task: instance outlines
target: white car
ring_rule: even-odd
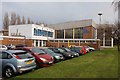
[[[86,47],[86,51],[87,53],[91,51],[89,49],[86,45],[85,49]]]
[[[7,50],[7,47],[4,45],[0,45],[0,51],[5,50]]]
[[[95,50],[95,48],[88,46],[86,46],[86,50],[93,51]]]

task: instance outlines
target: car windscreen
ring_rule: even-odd
[[[26,52],[20,52],[18,53],[13,53],[13,55],[19,59],[25,59],[32,58],[34,57],[30,54]]]
[[[44,51],[49,54],[55,54],[54,51],[53,51],[49,49],[41,49]]]
[[[29,50],[31,50],[35,53],[40,54],[44,54],[46,53],[38,48],[32,48]]]
[[[65,48],[66,51],[71,51],[67,48]]]
[[[57,49],[54,49],[52,50],[56,53],[57,53],[61,52]]]
[[[57,49],[61,52],[65,52],[65,50],[59,48]]]

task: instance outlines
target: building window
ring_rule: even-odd
[[[66,40],[64,40],[64,42],[69,42]]]
[[[48,31],[48,37],[53,37],[53,32]]]
[[[59,42],[63,42],[63,40],[59,40]]]
[[[53,37],[53,32],[43,30],[37,29],[34,28],[34,35],[37,36],[42,36],[49,37]]]
[[[43,41],[43,47],[47,46],[46,45],[46,41]]]
[[[56,32],[57,35],[57,38],[59,38],[63,39],[64,37],[64,30],[56,30],[57,34]]]
[[[42,30],[38,29],[38,36],[41,36],[41,31]]]
[[[93,27],[93,38],[95,39],[97,37],[96,32],[96,28]]]
[[[37,35],[37,31],[34,27],[34,35]]]
[[[55,42],[58,42],[58,40],[55,40]]]
[[[74,31],[75,29],[74,33],[75,31],[74,35],[76,39],[82,39],[83,37],[83,28],[75,28]]]
[[[68,39],[72,39],[73,37],[73,29],[66,29],[65,32],[65,38]]]
[[[38,40],[36,40],[36,47],[38,47]]]
[[[41,30],[41,36],[47,36],[47,31],[43,30]]]

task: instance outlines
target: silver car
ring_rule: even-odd
[[[31,70],[37,67],[36,66],[35,60],[33,56],[27,52],[20,50],[6,50],[8,51],[4,51],[0,52],[0,62],[2,62],[2,74],[9,78],[10,77],[14,76],[15,74],[24,72],[25,71]]]
[[[5,50],[7,50],[7,47],[4,45],[0,45],[0,51]]]

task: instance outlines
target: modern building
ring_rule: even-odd
[[[9,35],[8,37],[4,36],[3,39],[2,43],[5,44],[25,44],[29,46],[35,46],[39,47],[44,46],[49,46],[47,47],[52,46],[57,47],[66,46],[64,47],[75,46],[73,45],[78,46],[87,45],[97,48],[95,49],[99,49],[100,47],[100,41],[101,40],[97,39],[97,31],[96,26],[97,26],[93,20],[91,19],[87,19],[89,20],[81,20],[68,22],[56,24],[50,25],[47,27],[46,27],[43,25],[28,24],[20,25],[13,25],[9,26],[9,30],[8,31]]]
[[[55,29],[55,38],[60,39],[97,39],[97,28],[96,30],[97,25],[95,23],[92,19],[87,19],[89,20],[83,20],[75,21],[67,22],[63,23],[55,24],[48,26],[49,27]]]
[[[54,29],[55,31],[55,39],[49,39],[48,43],[50,43],[46,45],[51,46],[58,46],[56,47],[65,46],[73,46],[71,45],[75,46],[73,45],[79,46],[86,45],[90,45],[90,46],[98,48],[100,44],[99,45],[100,40],[98,39],[97,38],[97,24],[95,24],[95,22],[91,19],[87,19],[89,20],[84,20],[72,21],[63,23],[55,24],[48,26],[49,27]]]
[[[53,29],[46,27],[45,27],[41,25],[41,26],[33,24],[26,24],[22,25],[13,25],[9,26],[9,38],[5,37],[4,36],[4,40],[6,40],[4,44],[9,44],[7,43],[11,44],[9,43],[14,44],[27,44],[29,46],[34,46],[38,47],[42,46],[46,46],[46,40],[47,42],[48,38],[50,39],[54,39],[54,29]],[[16,37],[18,38],[19,36],[19,39],[13,38]]]

